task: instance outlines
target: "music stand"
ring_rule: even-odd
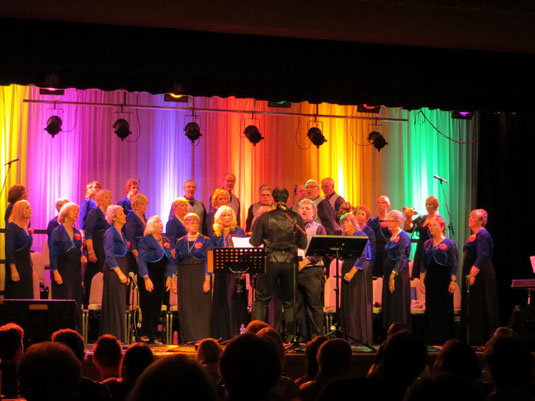
[[[328,337],[332,336],[340,338],[346,338],[365,346],[375,351],[375,348],[355,338],[340,330],[340,284],[341,274],[338,260],[349,259],[356,259],[361,256],[368,240],[368,236],[344,236],[322,235],[313,235],[304,255],[309,256],[335,257],[336,261],[336,288],[334,289],[336,296],[336,316],[335,329],[325,335]]]
[[[266,261],[265,250],[262,248],[215,248],[213,251],[213,272],[217,274],[223,272],[229,272],[235,275],[236,279],[236,292],[240,294],[243,290],[243,287],[240,282],[241,276],[246,273],[266,273]]]

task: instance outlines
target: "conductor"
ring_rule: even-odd
[[[264,244],[267,260],[267,273],[258,275],[256,282],[256,288],[253,319],[266,321],[267,307],[277,286],[280,285],[282,292],[282,302],[284,310],[284,316],[286,336],[286,342],[293,342],[296,330],[294,296],[295,287],[294,282],[297,271],[297,248],[306,249],[307,239],[304,223],[302,217],[288,208],[286,204],[289,196],[288,189],[281,187],[275,187],[272,193],[273,198],[276,203],[275,209],[260,216],[253,227],[253,234],[249,242],[255,247]]]

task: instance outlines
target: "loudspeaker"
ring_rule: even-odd
[[[19,325],[24,329],[25,335],[25,343],[32,344],[44,341],[49,341],[52,333],[57,330],[67,328],[76,329],[77,313],[75,300],[4,300],[0,305],[0,324],[15,323]]]

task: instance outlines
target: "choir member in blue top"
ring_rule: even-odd
[[[187,231],[184,224],[184,219],[188,212],[188,201],[184,198],[177,198],[172,205],[172,212],[171,216],[166,225],[166,236],[173,245],[176,243],[177,239],[182,237],[187,234]]]
[[[97,205],[95,201],[95,197],[97,192],[101,190],[101,185],[99,181],[90,181],[86,186],[86,193],[85,198],[80,207],[79,220],[80,218],[79,227],[83,234],[85,231],[86,220],[90,209],[97,208]]]
[[[47,234],[47,243],[50,250],[51,243],[50,245],[51,235],[53,231],[54,231],[56,227],[58,227],[60,223],[58,221],[58,215],[52,219],[48,222],[47,229],[46,228]],[[67,198],[61,198],[56,200],[56,204],[55,205],[58,212],[59,213],[63,205],[70,202]]]
[[[453,296],[456,289],[456,283],[458,260],[457,248],[455,242],[445,237],[446,223],[441,216],[433,216],[427,226],[432,237],[423,244],[423,258],[420,273],[420,289],[425,294],[426,306],[426,313],[428,332],[428,344],[434,344],[441,345],[453,336],[454,313]]]
[[[209,238],[199,233],[200,219],[195,213],[188,213],[184,219],[187,231],[187,235],[179,239],[175,246],[176,253],[175,257],[178,264],[177,276],[178,309],[181,328],[180,334],[181,342],[198,341],[204,338],[210,337],[211,283],[211,273],[208,269],[208,251],[212,249],[212,244]]]
[[[379,216],[368,219],[367,225],[373,229],[375,236],[375,256],[373,266],[373,276],[380,277],[387,273],[383,266],[385,255],[385,246],[392,234],[387,225],[386,218],[390,205],[390,201],[388,197],[384,195],[382,195],[377,198],[376,203]]]
[[[128,249],[123,229],[126,219],[123,208],[118,205],[112,205],[107,208],[106,217],[111,226],[104,232],[104,242],[105,258],[102,303],[102,321],[101,334],[112,334],[121,341],[125,342],[125,328],[124,324],[127,305],[127,301],[126,292],[129,281],[128,276],[127,260],[126,256]]]
[[[146,224],[145,214],[147,209],[148,201],[147,197],[145,195],[138,193],[132,199],[132,212],[128,215],[127,215],[125,227],[126,238],[129,250],[128,257],[127,255],[129,272],[134,272],[136,275],[138,271],[137,259],[138,261],[138,243],[143,238]]]
[[[111,191],[104,189],[98,191],[95,197],[97,207],[89,210],[86,221],[85,232],[85,245],[87,249],[88,257],[88,261],[84,277],[84,306],[87,307],[90,295],[91,281],[94,275],[99,272],[103,272],[105,257],[103,241],[104,232],[108,229],[110,225],[106,219],[105,214],[108,207],[111,203]]]
[[[371,258],[369,262],[370,268],[373,273],[373,265],[375,260],[376,250],[376,244],[375,233],[373,229],[367,224],[371,216],[371,212],[369,208],[364,205],[360,205],[353,210],[353,214],[357,217],[357,220],[362,230],[368,238],[370,246]]]
[[[133,198],[139,191],[139,180],[131,178],[126,181],[125,186],[125,191],[127,195],[125,198],[121,199],[118,203],[123,208],[125,215],[129,215],[133,211],[133,207],[132,202]]]
[[[372,332],[372,315],[373,309],[372,298],[372,275],[370,262],[371,258],[371,250],[370,241],[368,241],[361,256],[356,259],[344,259],[342,267],[342,274],[343,280],[341,286],[341,324],[342,330],[352,337],[369,344],[373,341]],[[349,236],[366,236],[361,227],[356,216],[350,212],[341,217],[340,222],[345,234]]]
[[[473,233],[464,245],[463,276],[463,284],[470,286],[462,295],[462,306],[461,321],[463,329],[468,331],[468,341],[470,345],[483,345],[491,337],[499,322],[499,315],[495,271],[491,260],[494,246],[492,238],[485,228],[488,218],[487,212],[482,209],[477,209],[470,212],[469,226]]]
[[[242,324],[246,324],[247,312],[247,296],[246,292],[236,293],[236,286],[238,280],[243,281],[239,284],[244,288],[245,281],[228,271],[219,271],[214,276],[212,305],[211,334],[214,338],[230,339],[239,334],[239,329]],[[214,248],[224,248],[233,247],[232,237],[245,237],[245,233],[243,229],[238,226],[235,214],[231,207],[224,205],[219,207],[215,215],[215,222],[213,225],[214,236],[212,242]]]
[[[79,208],[75,203],[66,203],[61,209],[58,217],[59,225],[52,233],[50,240],[50,269],[53,275],[52,286],[52,299],[75,299],[80,309],[82,300],[82,293],[81,264],[87,261],[81,252],[82,244],[82,239],[81,232],[74,227],[74,223],[78,220]]]
[[[32,230],[27,227],[32,214],[32,210],[28,201],[24,200],[20,200],[14,203],[6,229],[6,269],[4,299],[33,299],[33,272],[30,251],[33,241],[32,234]]]
[[[157,328],[165,291],[168,291],[171,285],[171,279],[167,280],[174,272],[172,252],[172,247],[170,242],[163,234],[163,224],[159,216],[153,216],[148,219],[144,233],[138,245],[139,252],[138,257],[138,264],[139,268],[138,279],[140,294],[140,305],[142,312],[142,326],[141,330],[142,334],[140,341],[162,344],[157,338]]]
[[[428,225],[431,219],[439,215],[438,212],[439,202],[437,197],[433,196],[429,196],[426,200],[426,205],[427,215],[420,216],[414,220],[411,220],[416,212],[413,207],[403,208],[405,218],[403,227],[406,232],[417,232],[419,236],[416,247],[411,275],[411,278],[419,278],[420,272],[423,267],[424,262],[423,259],[423,246],[425,242],[431,238],[431,234],[428,228]]]
[[[386,222],[389,230],[392,234],[385,246],[384,250],[382,302],[383,324],[385,329],[389,328],[392,323],[400,322],[410,327],[411,323],[410,318],[410,282],[408,265],[410,249],[410,238],[401,228],[403,221],[403,213],[398,210],[391,210],[386,217]]]
[[[214,235],[213,229],[213,225],[215,222],[215,214],[219,207],[225,205],[230,206],[230,194],[227,190],[223,189],[216,189],[213,194],[211,198],[211,209],[206,218],[206,235],[212,238]]]
[[[5,212],[5,219],[6,229],[9,222],[10,215],[11,215],[14,204],[20,200],[27,200],[27,195],[25,186],[16,184],[11,187],[8,192],[8,205]]]

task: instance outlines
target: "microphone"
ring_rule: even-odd
[[[445,179],[435,174],[434,177],[434,178],[439,180],[439,181],[448,183],[449,182]]]
[[[9,165],[10,165],[15,162],[19,161],[19,158],[18,157],[10,161],[8,161],[8,162],[4,164],[4,166]]]
[[[133,283],[135,288],[139,291],[139,287],[138,287],[136,279],[135,281],[135,276],[134,272],[129,272],[129,274],[128,274],[130,278],[132,283]]]

